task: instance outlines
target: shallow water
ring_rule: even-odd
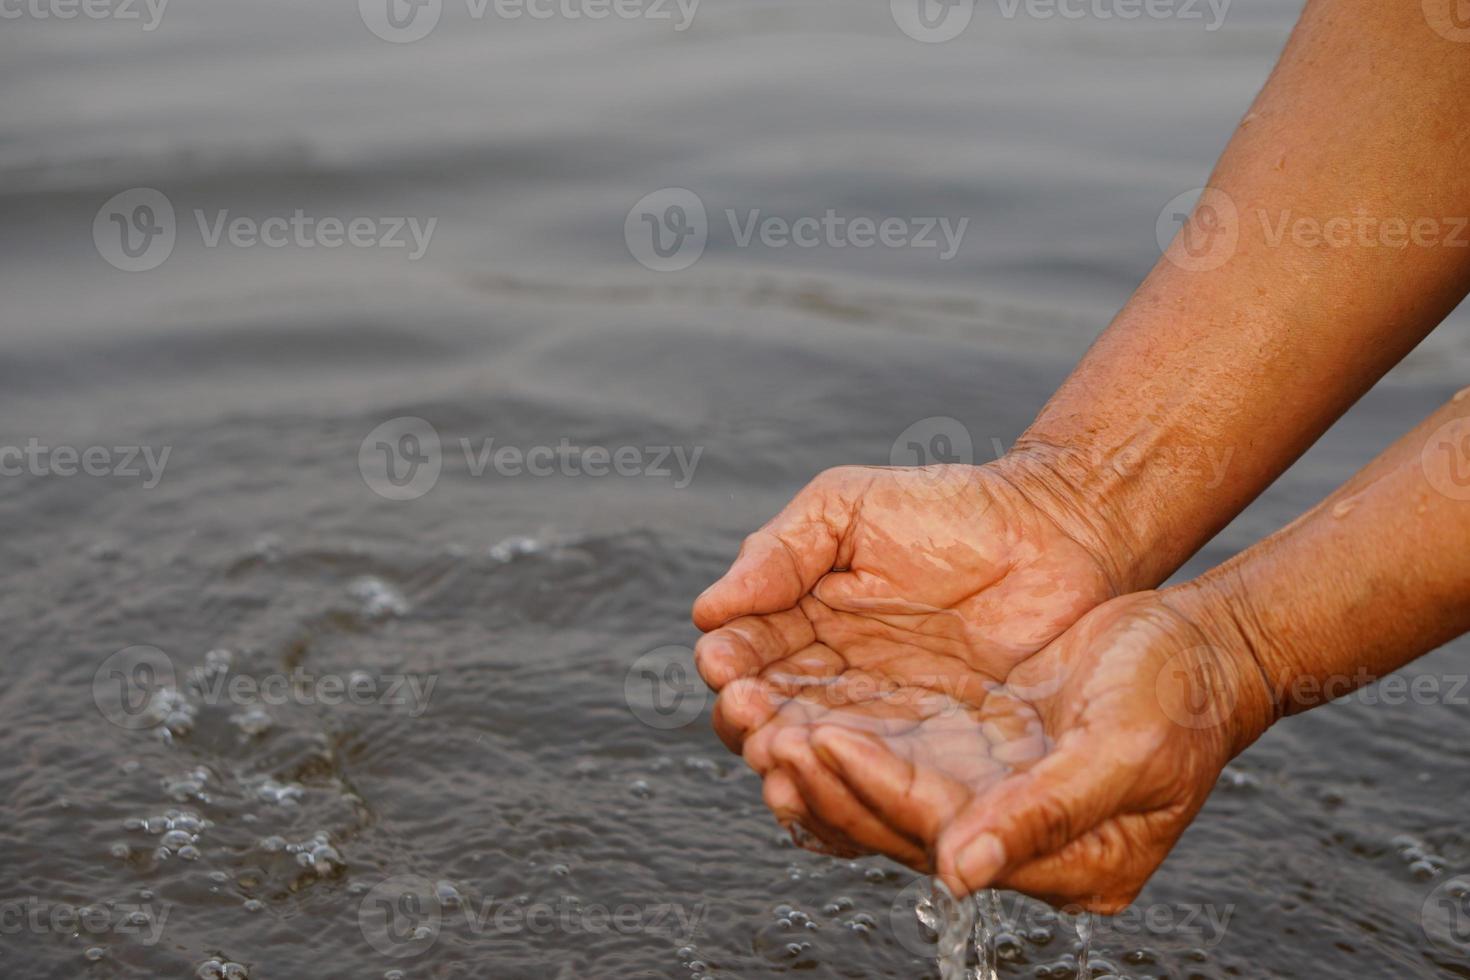
[[[153,33],[113,22],[9,20],[1,37],[0,444],[107,448],[111,476],[33,472],[0,478],[0,614],[7,646],[0,696],[0,975],[19,977],[237,976],[466,977],[934,977],[934,948],[912,913],[924,879],[875,859],[840,861],[791,848],[763,808],[757,780],[708,731],[708,702],[676,650],[695,640],[686,610],[741,538],[821,467],[888,460],[903,430],[938,415],[961,421],[979,459],[1012,440],[1157,255],[1153,222],[1170,197],[1200,182],[1290,27],[1292,5],[1238,2],[1223,26],[982,18],[960,40],[927,46],[898,35],[884,5],[709,3],[686,32],[640,22],[475,22],[447,6],[444,26],[419,44],[384,44],[344,5],[177,3]],[[1138,905],[1152,916],[1094,922],[1093,970],[1137,977],[1470,977],[1456,910],[1465,906],[1464,642],[1410,668],[1435,694],[1363,696],[1280,726],[1238,762]],[[1462,384],[1470,358],[1460,314],[1189,567],[1197,572],[1294,516]],[[970,216],[965,242],[950,262],[926,250],[741,247],[721,224],[723,208],[783,215]],[[438,218],[431,245],[417,262],[398,249],[207,246],[192,213]],[[638,198],[667,186],[695,190],[721,227],[692,269],[658,275],[631,260],[622,232]],[[102,260],[91,229],[103,202],[134,185],[162,190],[180,216],[174,252],[156,270],[124,273]],[[1078,953],[1072,927],[1036,905],[1003,895],[999,976],[1069,975]],[[641,476],[498,475],[482,463],[498,446],[635,448]],[[441,443],[440,472],[423,495],[399,500],[372,468],[379,441],[403,449],[401,417],[425,419]],[[96,905],[96,930],[66,915]]]

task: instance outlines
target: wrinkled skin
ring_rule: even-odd
[[[992,885],[1021,890],[1053,902],[1113,912],[1130,901],[1197,811],[1232,751],[1231,717],[1214,709],[1240,687],[1238,664],[1215,653],[1192,623],[1151,592],[1114,600],[1104,562],[1034,503],[1017,477],[981,466],[922,469],[841,469],[822,475],[745,544],[731,570],[695,604],[695,622],[708,631],[695,650],[701,674],[720,693],[714,712],[715,730],[763,776],[766,803],[803,845],[842,855],[879,852],[920,870],[940,873],[957,895]]]

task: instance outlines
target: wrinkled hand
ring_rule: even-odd
[[[970,714],[950,710],[956,702],[972,707],[998,730],[1013,734],[1037,723],[1021,706],[999,699],[982,711],[989,690],[1088,611],[1115,594],[1112,560],[1097,531],[1039,473],[1024,464],[1003,460],[985,467],[841,468],[822,473],[767,525],[747,538],[733,566],[695,602],[694,622],[708,632],[695,649],[701,675],[720,695],[713,712],[717,733],[765,778],[765,800],[786,826],[806,828],[837,853],[884,852],[917,867],[925,866],[933,839],[913,833],[859,795],[816,755],[823,726],[904,736],[914,760],[951,776],[958,784],[979,785],[994,763],[1008,765],[1040,750],[1011,744],[993,758],[958,751],[974,735]]]
[[[1207,626],[1190,598],[1176,593],[1131,594],[1099,606],[1050,646],[1016,666],[1002,686],[979,681],[953,701],[937,696],[893,703],[882,696],[833,709],[831,698],[803,724],[787,724],[778,715],[757,733],[776,764],[790,766],[808,811],[797,818],[847,833],[854,841],[941,876],[957,896],[985,887],[1014,888],[1050,902],[1114,914],[1133,899],[1201,808],[1226,763],[1270,723],[1271,709],[1260,672],[1230,630]],[[906,850],[884,846],[887,839],[903,840]],[[860,811],[849,809],[842,793],[859,803]]]

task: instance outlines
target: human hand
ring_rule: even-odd
[[[837,850],[881,850],[916,864],[924,852],[889,832],[835,782],[827,789],[845,804],[843,821],[857,821],[848,831],[822,824],[803,804],[795,774],[814,765],[812,756],[777,760],[769,753],[776,732],[809,721],[808,704],[789,697],[793,680],[843,700],[862,687],[897,686],[918,702],[935,695],[975,699],[1088,611],[1114,594],[1121,575],[1105,529],[1091,523],[1041,465],[1009,457],[986,466],[944,466],[904,469],[847,467],[822,473],[767,525],[747,538],[735,563],[694,605],[695,623],[708,632],[695,649],[701,674],[720,693],[714,712],[716,729],[730,748],[743,754],[764,777],[766,802],[793,827],[799,820]],[[789,735],[782,751],[798,751]]]
[[[785,691],[786,701],[746,742],[747,760],[788,772],[800,796],[795,804],[777,800],[778,819],[799,822],[837,848],[879,850],[920,870],[937,872],[956,896],[989,886],[1019,890],[1051,902],[1113,914],[1133,899],[1204,803],[1225,764],[1268,725],[1273,716],[1258,669],[1230,631],[1205,623],[1188,596],[1172,592],[1131,594],[1099,606],[1049,647],[1018,664],[1001,685],[979,675],[961,679],[893,673],[898,686],[861,699],[826,689],[817,697],[779,676],[767,679],[768,689]]]

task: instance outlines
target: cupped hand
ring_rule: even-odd
[[[812,734],[836,722],[878,733],[906,730],[917,759],[943,754],[961,781],[980,779],[981,759],[964,760],[943,746],[968,737],[954,702],[980,708],[989,690],[1088,611],[1116,593],[1117,562],[1094,525],[1036,467],[1009,459],[985,466],[941,466],[905,469],[848,467],[827,471],[802,490],[780,514],[746,539],[734,564],[694,605],[695,623],[707,632],[695,650],[700,673],[719,694],[714,713],[716,730],[765,778],[765,799],[784,824],[811,832],[831,850],[846,853],[881,851],[917,866],[926,859],[927,843],[881,816],[819,762]],[[1000,698],[984,719],[1009,731],[1023,726],[1024,714]],[[1026,750],[1010,745],[1000,755]]]
[[[776,678],[767,682],[791,695],[747,742],[747,757],[787,770],[801,799],[783,814],[839,848],[881,851],[917,869],[939,873],[957,896],[985,887],[1013,888],[1051,902],[1113,913],[1130,903],[1204,803],[1226,762],[1268,724],[1270,711],[1255,663],[1224,631],[1201,626],[1186,600],[1139,592],[1100,605],[1052,645],[1016,665],[1002,685],[980,675],[931,688],[926,677],[845,703],[841,695],[827,690],[818,697]]]

